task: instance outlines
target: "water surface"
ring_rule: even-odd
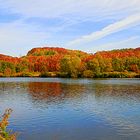
[[[18,140],[139,140],[140,138],[140,79],[108,79],[104,80],[102,79],[98,80],[86,79],[72,79],[50,78],[0,78],[0,113],[2,113],[5,109],[10,107],[14,110],[10,119],[10,124],[9,129],[20,132],[20,137],[19,135]]]

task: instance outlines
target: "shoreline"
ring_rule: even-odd
[[[47,72],[43,73],[35,72],[34,73],[30,72],[26,72],[24,73],[18,73],[11,75],[0,75],[0,78],[16,78],[20,77],[21,78],[27,77],[32,78],[71,78],[69,79],[74,78],[78,78],[76,79],[85,78],[95,79],[98,78],[121,78],[119,79],[124,78],[140,78],[140,74],[139,73],[129,72],[111,72],[97,73],[99,74],[95,73],[94,74],[91,78],[90,76],[78,75],[78,77],[71,77],[68,73],[58,72]]]

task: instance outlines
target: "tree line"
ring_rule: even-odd
[[[36,76],[45,77],[56,77],[85,78],[125,78],[140,77],[140,48],[132,49],[125,49],[108,51],[104,51],[98,52],[94,54],[91,54],[77,50],[70,50],[63,48],[43,47],[45,48],[35,48],[29,51],[26,56],[23,56],[19,58],[17,57],[13,57],[0,54],[0,76],[3,77],[11,77],[9,76],[18,77],[32,77]]]

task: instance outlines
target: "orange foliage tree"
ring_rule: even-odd
[[[46,73],[51,72],[56,74],[62,75],[62,73],[68,76],[69,77],[83,77],[84,74],[87,77],[91,77],[94,75],[100,75],[105,73],[109,73],[118,72],[117,74],[123,72],[127,72],[139,74],[140,72],[140,48],[132,49],[125,49],[108,51],[104,51],[98,52],[94,54],[91,54],[77,50],[71,50],[63,48],[53,47],[45,47],[41,48],[35,48],[29,51],[26,56],[25,56],[18,58],[4,55],[0,54],[0,76],[10,76],[14,75],[14,76],[19,73],[22,73],[23,77],[27,72],[32,77],[33,73],[38,73],[42,76],[42,73]]]

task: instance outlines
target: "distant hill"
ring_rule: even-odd
[[[75,55],[79,56],[86,55],[90,55],[88,53],[78,50],[72,50],[63,48],[55,47],[44,47],[40,48],[34,48],[30,50],[27,54],[27,56],[43,56],[58,55]]]
[[[97,52],[95,55],[101,54],[100,55],[104,58],[117,58],[115,57],[119,58],[128,57],[134,57],[132,56],[139,57],[140,59],[140,46],[139,48],[133,49],[122,49],[118,50],[120,49],[116,50],[106,51]]]
[[[50,77],[54,76],[59,77],[138,77],[138,76],[140,72],[140,47],[135,49],[125,49],[106,51],[97,52],[93,54],[88,53],[78,50],[72,50],[63,48],[55,47],[42,47],[38,48],[34,48],[29,51],[25,56],[19,58],[17,57],[8,56],[3,54],[0,54],[0,76],[43,76]]]
[[[18,62],[19,60],[19,58],[18,57],[14,57],[2,54],[0,54],[0,61],[4,61],[13,62]]]

